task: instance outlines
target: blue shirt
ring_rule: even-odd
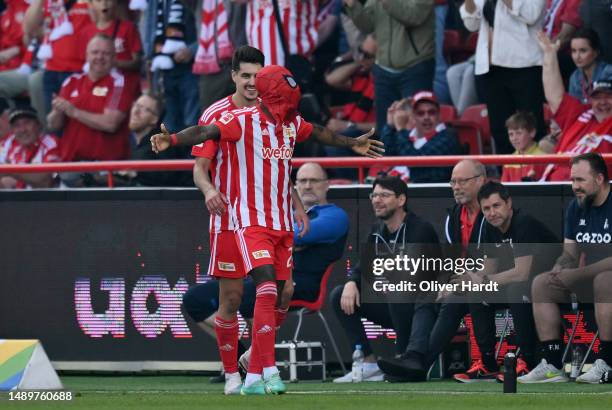
[[[582,69],[576,69],[569,78],[569,94],[579,100],[583,104],[588,104],[588,92],[591,88],[592,84],[586,84],[586,79]],[[612,78],[612,65],[600,60],[597,62],[593,72],[592,82],[595,82]]]

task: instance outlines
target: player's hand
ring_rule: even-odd
[[[226,212],[226,208],[227,200],[225,196],[213,188],[204,193],[206,206],[208,210],[211,215],[222,215]]]
[[[297,223],[298,229],[298,236],[301,238],[308,233],[309,229],[309,218],[303,209],[296,208],[294,212],[294,218]]]
[[[156,134],[150,137],[151,146],[152,150],[157,154],[169,148],[171,144],[171,139],[170,134],[167,130],[164,124],[162,122],[161,127],[161,133]]]
[[[382,157],[385,151],[384,142],[369,138],[374,134],[375,130],[373,127],[368,133],[362,135],[356,139],[357,143],[351,147],[352,151],[359,155],[360,155],[372,158],[377,158]]]
[[[350,281],[345,284],[342,294],[340,302],[341,308],[346,315],[352,315],[355,311],[355,306],[360,307],[360,294],[356,284],[354,281]]]
[[[581,277],[581,273],[579,269],[563,269],[556,273],[551,273],[551,277],[550,282],[553,287],[566,291],[572,287]]]

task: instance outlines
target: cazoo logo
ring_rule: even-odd
[[[587,232],[585,233],[581,232],[576,235],[576,241],[579,243],[589,243],[593,244],[612,243],[612,235],[609,233],[602,234],[600,233],[591,233]]]

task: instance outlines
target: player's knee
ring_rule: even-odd
[[[220,302],[220,311],[222,307],[226,314],[235,314],[238,310],[240,306],[242,298],[242,292],[235,291],[231,291],[226,293],[223,298]]]
[[[607,302],[612,301],[612,272],[604,272],[599,274],[594,278],[593,283],[595,301],[600,302]]]
[[[264,265],[255,268],[249,273],[253,279],[256,285],[258,285],[267,282],[276,282],[274,269],[273,265]]]

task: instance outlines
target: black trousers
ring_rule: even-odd
[[[385,328],[394,329],[397,337],[395,346],[396,354],[402,354],[406,349],[409,342],[414,310],[414,304],[390,303],[361,303],[361,306],[357,307],[352,315],[348,315],[340,308],[340,301],[344,285],[338,285],[330,294],[331,303],[337,318],[348,338],[351,344],[351,351],[358,344],[362,346],[362,350],[365,356],[370,355],[372,351],[360,318],[365,318]]]
[[[544,95],[542,81],[542,68],[538,66],[523,68],[510,68],[491,66],[488,73],[476,76],[476,81],[483,94],[483,98],[487,106],[492,136],[493,136],[498,154],[511,154],[514,150],[510,143],[505,125],[506,120],[517,111],[527,111],[534,114],[537,124],[537,130],[536,139],[538,140],[545,135],[545,128],[543,112]]]

